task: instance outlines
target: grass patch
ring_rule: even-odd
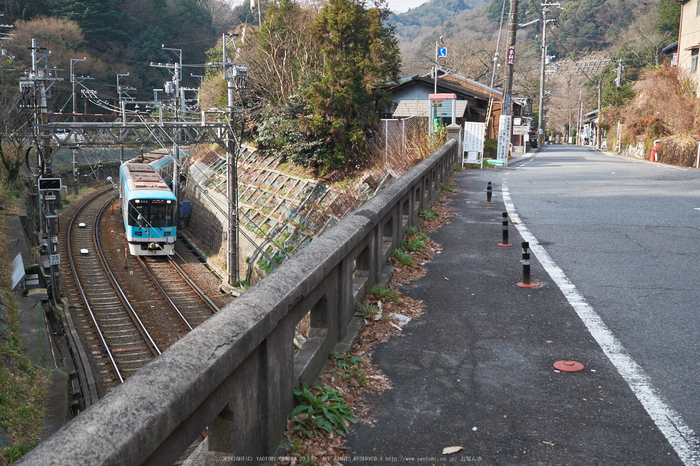
[[[357,313],[366,319],[372,319],[382,311],[376,306],[371,304],[357,303]]]
[[[397,302],[399,299],[398,293],[392,288],[388,288],[382,284],[377,284],[370,290],[370,294],[378,299],[382,299],[389,302]]]
[[[422,251],[425,247],[425,239],[417,235],[403,241],[403,246],[406,251],[411,252],[418,252]]]
[[[11,304],[7,317],[9,322],[10,336],[0,344],[0,404],[0,426],[10,440],[10,444],[1,451],[4,461],[11,463],[16,461],[37,445],[39,439],[38,435],[43,422],[44,404],[48,382],[48,372],[40,368],[34,367],[26,355],[26,349],[21,342],[17,334],[17,329],[14,323],[16,318],[16,311]],[[2,301],[5,303],[12,302],[7,293],[3,292]]]
[[[414,265],[415,261],[411,255],[405,251],[404,251],[400,249],[395,249],[393,252],[393,256],[401,263],[405,265]]]
[[[341,378],[344,381],[354,380],[360,385],[366,385],[368,381],[365,375],[365,371],[360,368],[361,358],[347,354],[343,354],[336,351],[330,354],[335,361],[338,369],[333,371],[334,375]]]
[[[428,220],[435,220],[441,217],[441,216],[440,212],[432,208],[428,209],[423,209],[419,211],[419,215],[425,219]]]
[[[290,417],[295,423],[294,431],[299,431],[310,438],[315,436],[320,437],[326,434],[334,434],[345,435],[348,431],[348,426],[357,422],[353,416],[352,410],[347,406],[341,393],[337,390],[331,388],[325,383],[323,387],[315,386],[310,389],[302,382],[302,387],[293,391],[299,405],[294,408]]]

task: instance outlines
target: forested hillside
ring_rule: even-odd
[[[0,12],[4,14],[3,23],[16,25],[14,30],[4,31],[14,33],[14,40],[4,42],[4,46],[15,59],[18,67],[25,69],[31,65],[29,46],[32,38],[36,38],[39,46],[51,51],[50,65],[65,70],[60,76],[68,81],[69,58],[87,57],[87,63],[77,65],[76,74],[96,78],[90,85],[99,91],[104,98],[115,94],[116,73],[130,73],[129,77],[124,79],[124,85],[136,88],[135,94],[141,97],[152,96],[152,89],[161,87],[168,76],[164,71],[150,66],[151,62],[172,62],[178,59],[173,53],[163,49],[163,46],[182,50],[183,63],[203,63],[205,52],[217,42],[218,28],[229,29],[241,15],[231,15],[231,9],[217,1],[175,0],[4,0]],[[186,73],[186,76],[193,85],[196,81]],[[217,19],[212,21],[213,12]]]
[[[561,8],[551,7],[547,19],[556,20],[549,27],[548,53],[557,57],[573,57],[604,50],[612,53],[627,41],[630,28],[642,21],[647,34],[667,45],[675,40],[678,30],[679,3],[672,0],[649,0],[643,1],[621,0],[561,0]],[[503,26],[507,23],[510,4],[509,0],[492,0],[486,4],[479,1],[451,0],[432,0],[420,7],[392,17],[402,50],[405,70],[413,69],[428,70],[434,60],[435,41],[442,36],[449,47],[464,61],[470,56],[482,62],[484,53],[493,56],[497,31],[503,15]],[[526,49],[539,49],[542,29],[541,19],[542,5],[540,0],[524,0],[519,2],[518,23],[525,24],[535,20],[541,20],[517,31],[519,55],[526,56],[532,52]],[[494,42],[489,51],[483,41]],[[466,75],[470,75],[470,65],[466,64]],[[478,78],[482,73],[477,72],[473,77]]]

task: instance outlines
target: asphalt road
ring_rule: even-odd
[[[616,156],[579,147],[549,146],[533,157],[519,161],[503,178],[514,207],[524,224],[590,305],[622,347],[620,351],[636,362],[660,401],[680,416],[682,422],[696,434],[700,431],[700,393],[698,386],[700,337],[700,170],[682,169]]]
[[[695,266],[699,221],[698,174],[576,147],[548,146],[536,154],[515,158],[509,167],[457,172],[451,182],[457,187],[448,204],[455,215],[431,237],[442,249],[427,265],[427,275],[401,288],[402,293],[423,301],[427,313],[404,327],[401,336],[379,346],[371,357],[395,387],[366,399],[361,422],[348,434],[349,463],[363,465],[388,463],[433,465],[460,462],[501,465],[700,464],[698,396],[695,383],[697,342]],[[515,286],[522,278],[520,242],[530,241],[532,253],[532,279],[541,286],[528,289]],[[510,248],[500,247],[502,211],[510,212]],[[560,360],[576,360],[586,367],[577,373],[559,372],[552,365]],[[494,204],[485,204],[485,187],[490,180],[494,187]],[[464,448],[453,455],[442,453],[449,446]]]

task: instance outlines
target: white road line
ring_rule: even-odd
[[[641,367],[634,360],[616,337],[549,255],[521,220],[512,202],[506,181],[507,173],[502,181],[502,196],[511,221],[515,224],[522,238],[528,242],[531,250],[570,303],[591,334],[620,374],[628,384],[638,399],[684,463],[688,465],[700,465],[700,443],[695,433],[675,410],[669,406],[655,390],[649,378]]]

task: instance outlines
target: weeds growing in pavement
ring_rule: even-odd
[[[323,387],[315,386],[310,389],[303,382],[301,388],[294,391],[295,397],[299,403],[291,413],[291,418],[296,424],[293,430],[301,432],[310,438],[323,436],[324,432],[345,435],[348,431],[348,426],[357,422],[353,416],[352,410],[347,406],[341,393],[337,390],[331,388],[325,383]]]
[[[367,384],[367,379],[365,375],[365,371],[360,368],[361,358],[347,354],[343,354],[336,351],[331,354],[331,356],[336,362],[338,370],[333,370],[333,374],[345,381],[354,380],[359,384],[363,386]]]
[[[376,298],[379,299],[390,302],[396,302],[400,299],[397,293],[393,288],[388,288],[382,284],[377,284],[370,290],[370,294]]]
[[[428,209],[423,209],[419,211],[419,215],[424,218],[431,221],[440,218],[440,212],[432,208]]]
[[[395,249],[393,252],[394,257],[401,263],[405,265],[414,265],[415,261],[412,256],[408,253],[400,249]]]
[[[369,319],[373,319],[377,314],[382,311],[376,306],[371,304],[357,303],[357,312],[364,318]]]
[[[404,249],[409,252],[418,252],[422,251],[425,247],[425,242],[427,239],[424,234],[423,237],[417,235],[407,239],[402,242]]]

